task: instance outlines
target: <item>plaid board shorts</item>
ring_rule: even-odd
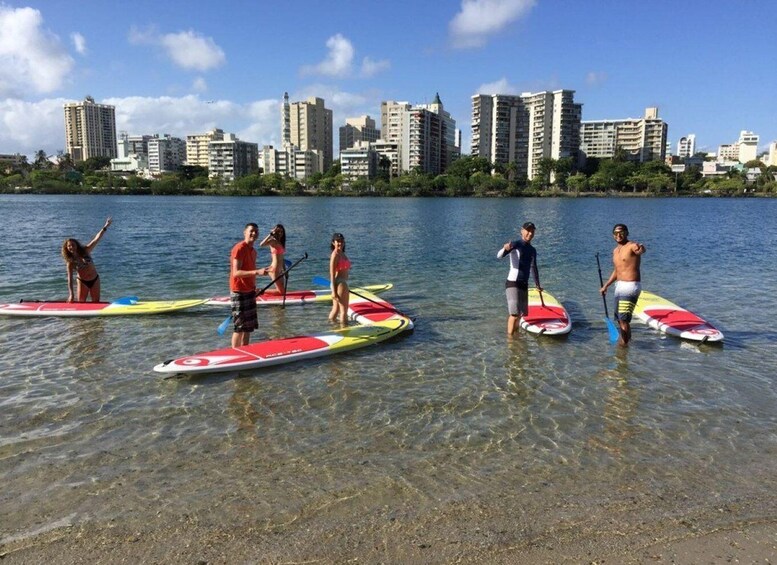
[[[246,293],[236,292],[230,293],[231,309],[235,332],[252,332],[258,328],[258,322],[256,302],[256,291],[244,292]]]

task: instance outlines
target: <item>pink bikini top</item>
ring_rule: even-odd
[[[337,266],[337,270],[340,271],[349,270],[351,267],[351,263],[349,259],[342,257],[338,259]]]
[[[281,246],[277,246],[279,247],[271,247],[270,250],[271,254],[275,255],[278,254],[285,254],[285,247]]]

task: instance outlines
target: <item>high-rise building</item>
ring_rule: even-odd
[[[627,159],[640,163],[650,161],[664,161],[666,154],[666,144],[668,128],[667,124],[658,117],[658,110],[654,107],[648,107],[643,118],[636,119],[632,118],[608,120],[582,121],[580,128],[580,146],[581,160],[589,158],[613,158],[617,152],[621,150]]]
[[[178,171],[186,160],[186,143],[183,139],[165,134],[163,136],[155,135],[148,140],[148,163],[149,171],[153,174],[157,174],[168,172]]]
[[[118,154],[116,134],[115,106],[109,105],[97,104],[91,96],[87,96],[82,102],[64,103],[64,110],[66,142],[66,151],[74,162],[81,162],[93,157],[101,157],[116,158]]]
[[[386,147],[394,146],[396,150],[392,156],[396,158],[392,162],[392,176],[398,176],[402,170],[402,143],[404,124],[411,106],[410,102],[383,101],[381,104],[381,139],[390,145]]]
[[[682,159],[685,159],[691,157],[696,153],[696,149],[695,134],[690,134],[680,138],[677,147],[677,156]]]
[[[777,166],[777,142],[772,142],[769,146],[766,157],[765,165],[769,166]]]
[[[212,140],[208,146],[209,155],[208,168],[210,177],[220,177],[228,182],[243,176],[258,172],[258,144],[239,140],[234,134],[226,133],[220,140]]]
[[[379,155],[371,146],[370,142],[363,141],[356,143],[353,147],[341,150],[340,155],[341,173],[345,179],[352,180],[361,178],[368,179],[372,179],[377,175],[379,159]]]
[[[558,159],[569,157],[577,164],[580,139],[580,129],[582,105],[574,102],[574,90],[558,90],[516,95],[487,95],[479,94],[472,97],[472,131],[471,152],[473,156],[483,157],[496,164],[514,163],[516,173],[526,175],[530,179],[536,175],[541,160],[547,158]]]
[[[213,141],[219,141],[224,139],[224,130],[216,128],[206,133],[189,135],[186,137],[186,163],[190,166],[199,166],[207,169],[209,163],[209,144]]]
[[[749,131],[741,130],[738,141],[732,144],[719,145],[717,156],[717,162],[733,162],[746,163],[757,158],[757,149],[759,141],[759,136]]]
[[[364,142],[374,142],[380,138],[380,130],[376,129],[374,120],[368,116],[364,115],[359,117],[346,119],[346,125],[339,127],[339,150],[342,151],[354,147],[357,143]]]
[[[285,94],[282,110],[282,136],[284,146],[292,146],[303,151],[316,151],[321,153],[321,162],[325,171],[331,167],[333,160],[333,124],[332,111],[325,108],[325,100],[313,96],[304,102],[294,102],[289,104],[287,94]]]

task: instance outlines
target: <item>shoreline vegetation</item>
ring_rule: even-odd
[[[218,177],[209,178],[207,168],[184,165],[180,172],[163,174],[156,178],[142,178],[133,174],[110,171],[108,158],[93,158],[74,165],[68,158],[52,164],[44,155],[31,164],[26,163],[0,173],[0,194],[110,194],[242,196],[353,196],[420,197],[590,197],[619,196],[639,197],[696,196],[777,196],[777,167],[764,165],[759,161],[747,163],[742,170],[733,169],[717,177],[703,177],[698,167],[692,166],[682,173],[673,172],[664,162],[633,163],[624,158],[590,159],[585,168],[573,173],[573,159],[542,159],[537,176],[530,180],[516,173],[514,164],[494,165],[484,158],[465,156],[453,162],[444,173],[437,176],[415,171],[391,178],[385,166],[374,179],[348,179],[341,174],[338,162],[325,174],[317,173],[307,178],[304,183],[277,173],[247,175],[230,182]],[[760,170],[759,176],[748,175],[745,170]]]

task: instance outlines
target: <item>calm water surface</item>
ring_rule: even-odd
[[[414,333],[358,352],[256,372],[166,380],[150,369],[164,359],[229,345],[215,330],[227,312],[210,307],[167,316],[105,319],[0,319],[0,543],[60,525],[116,520],[142,523],[154,515],[204,511],[215,523],[255,521],[282,524],[335,498],[363,496],[365,506],[385,504],[401,486],[423,505],[478,498],[558,480],[606,490],[635,475],[661,486],[698,484],[723,499],[773,486],[777,440],[775,307],[777,200],[689,199],[376,199],[0,196],[0,302],[65,297],[65,269],[58,251],[65,236],[88,241],[109,214],[115,221],[94,253],[106,299],[135,294],[144,299],[202,298],[226,293],[228,254],[247,221],[257,221],[263,234],[277,222],[286,224],[288,258],[310,255],[292,274],[290,288],[310,288],[312,276],[326,275],[331,232],[345,233],[354,284],[395,283],[385,298],[417,319]],[[643,262],[644,287],[705,316],[727,335],[724,346],[694,345],[662,336],[636,322],[633,344],[626,352],[608,344],[594,254],[599,251],[609,272],[612,227],[616,221],[628,223],[632,238],[648,246]],[[494,255],[527,219],[535,222],[542,285],[566,305],[575,322],[571,335],[559,340],[521,334],[508,341],[503,286],[508,266]],[[260,310],[259,340],[327,329],[327,305]],[[239,503],[246,492],[266,492],[266,505],[247,509]]]

